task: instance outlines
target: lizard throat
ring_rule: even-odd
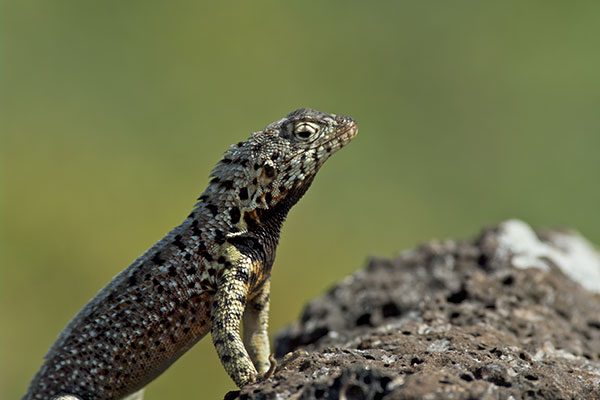
[[[246,211],[243,216],[248,232],[242,235],[236,236],[228,239],[228,242],[234,245],[239,251],[257,261],[262,262],[265,267],[267,273],[270,271],[275,259],[276,249],[279,240],[281,228],[291,207],[297,203],[311,185],[313,178],[309,178],[305,184],[297,187],[288,192],[282,199],[273,206],[269,208],[257,208],[251,211]]]

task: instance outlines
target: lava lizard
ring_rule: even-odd
[[[209,185],[188,217],[111,281],[71,320],[50,349],[41,368],[32,381],[24,399],[62,399],[101,400],[131,398],[142,399],[144,387],[210,331],[215,348],[226,371],[238,387],[266,377],[272,368],[267,330],[269,303],[270,274],[282,224],[289,210],[306,192],[319,169],[330,156],[353,139],[357,133],[357,125],[352,118],[304,108],[295,111],[255,133],[246,141],[231,146],[212,171]],[[241,323],[245,334],[240,335]]]

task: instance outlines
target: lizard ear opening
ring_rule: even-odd
[[[262,169],[260,176],[260,180],[263,186],[267,185],[273,181],[277,174],[277,170],[275,164],[272,160],[268,160],[263,164]]]
[[[271,178],[275,176],[276,172],[275,166],[270,163],[266,163],[263,167],[264,174],[265,174],[267,178]]]

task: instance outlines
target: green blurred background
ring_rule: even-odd
[[[207,183],[207,175],[227,147],[300,106],[353,116],[360,125],[359,136],[324,167],[308,194],[290,214],[284,229],[273,274],[271,324],[272,334],[297,317],[304,303],[363,265],[369,254],[390,255],[431,238],[470,237],[484,225],[517,216],[537,226],[569,226],[599,243],[600,165],[600,1],[387,1],[219,2],[169,1],[106,2],[18,0],[1,4],[1,150],[0,399],[19,399],[57,334],[82,305],[116,274],[186,216]],[[176,398],[217,399],[235,387],[220,366],[209,339],[203,340],[148,388],[146,400]]]

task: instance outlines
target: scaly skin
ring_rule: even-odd
[[[217,352],[228,374],[239,387],[257,380],[269,370],[269,340],[267,335],[270,277],[281,226],[289,210],[307,190],[319,169],[330,156],[349,142],[357,133],[356,123],[350,118],[308,109],[299,109],[229,149],[211,173],[212,179],[193,211],[185,220],[119,274],[80,311],[60,334],[46,356],[45,362],[32,381],[25,399],[50,399],[71,396],[85,400],[121,399],[140,391],[210,331]],[[240,323],[244,324],[244,338],[240,337]]]

